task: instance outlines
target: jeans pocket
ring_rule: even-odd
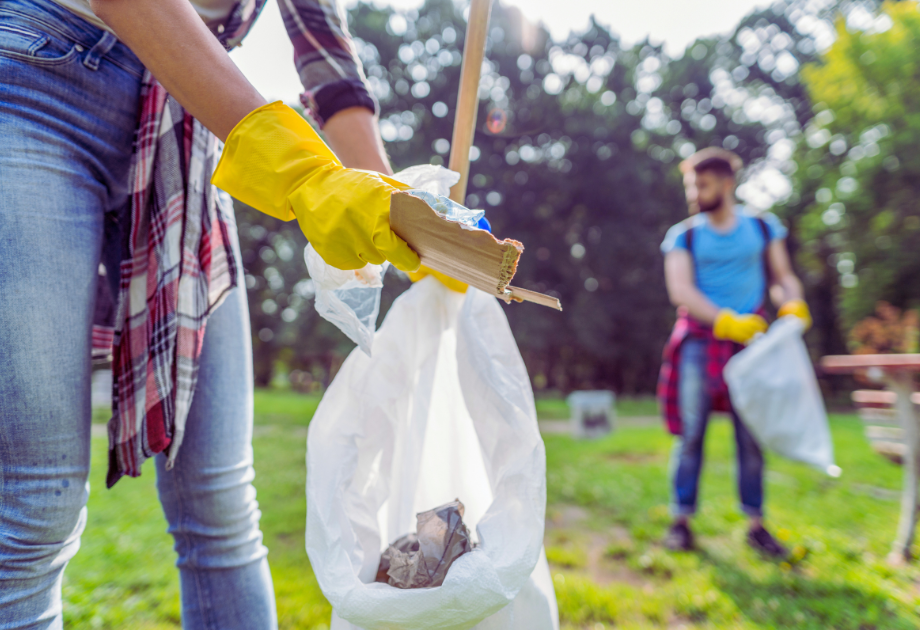
[[[38,25],[25,20],[21,20],[7,13],[0,13],[0,56],[20,61],[37,66],[53,66],[67,63],[77,58],[81,49],[75,44],[48,33]]]

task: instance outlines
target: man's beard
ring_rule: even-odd
[[[724,199],[720,197],[710,202],[706,203],[699,201],[697,203],[699,210],[704,213],[709,213],[714,212],[720,209],[723,205]]]

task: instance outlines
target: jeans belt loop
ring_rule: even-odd
[[[98,70],[101,59],[114,47],[118,40],[112,33],[106,31],[100,39],[88,52],[83,60],[83,64],[90,69],[94,71]]]

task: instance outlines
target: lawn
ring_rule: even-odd
[[[900,469],[870,451],[856,416],[838,415],[831,420],[838,460],[845,473],[833,480],[802,466],[772,458],[768,462],[767,491],[768,521],[797,554],[790,564],[765,561],[744,546],[745,524],[735,505],[732,439],[727,422],[715,421],[708,437],[702,508],[695,524],[701,550],[695,553],[670,555],[658,544],[667,527],[667,455],[672,440],[656,422],[629,421],[605,439],[583,443],[562,435],[546,435],[548,478],[547,546],[564,630],[600,630],[606,628],[824,628],[863,630],[916,629],[920,624],[920,568],[890,569],[884,562],[897,522]],[[104,490],[106,440],[94,437],[89,521],[81,549],[64,576],[65,620],[73,628],[175,629],[179,627],[178,582],[170,540],[155,493],[153,467],[148,463],[141,479],[125,479],[110,491]],[[256,395],[255,479],[283,629],[326,629],[331,612],[313,577],[303,546],[305,429],[319,399],[292,393],[261,391]],[[619,404],[620,417],[647,416],[655,410],[649,401],[635,400]],[[537,404],[541,418],[557,420],[566,416],[562,403],[544,399]]]

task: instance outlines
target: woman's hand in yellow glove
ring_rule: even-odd
[[[468,286],[467,284],[436,271],[425,266],[421,266],[417,271],[408,273],[410,279],[413,283],[419,281],[425,277],[431,275],[449,289],[459,293],[466,293]]]
[[[793,315],[799,318],[803,322],[806,332],[812,325],[812,319],[809,308],[804,300],[797,299],[791,300],[783,304],[779,310],[777,315],[781,318],[787,315]]]
[[[768,327],[766,320],[761,316],[754,314],[740,315],[730,309],[721,309],[716,317],[713,328],[713,335],[718,339],[724,339],[743,344],[748,343],[756,334],[765,332]]]
[[[222,157],[211,182],[248,205],[282,220],[297,219],[303,232],[319,254],[329,265],[344,270],[361,269],[368,263],[379,264],[387,260],[403,271],[415,271],[421,265],[418,255],[389,228],[390,200],[392,193],[409,187],[378,173],[344,168],[307,121],[288,106],[276,101],[253,111],[236,126],[227,138]]]

